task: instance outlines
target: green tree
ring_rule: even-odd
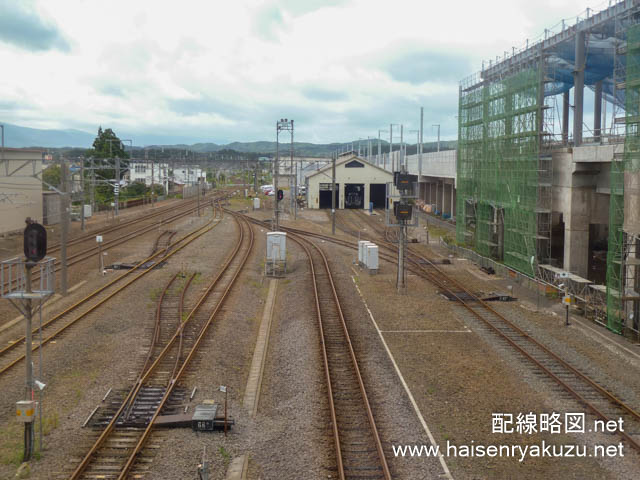
[[[104,183],[106,181],[113,183],[116,177],[115,160],[116,158],[120,159],[120,176],[119,180],[121,180],[128,166],[128,153],[124,150],[124,146],[119,138],[111,128],[104,129],[100,126],[96,137],[93,143],[93,148],[88,150],[85,154],[85,158],[93,157],[98,165],[106,160],[106,165],[102,168],[96,169],[95,174],[98,182],[96,186],[96,200],[100,203],[108,203],[114,201],[113,185]],[[85,166],[89,166],[90,162],[86,159]]]
[[[93,155],[100,158],[117,158],[124,159],[128,158],[128,155],[124,149],[124,146],[113,130],[110,127],[103,131],[100,125],[96,139],[93,141]]]
[[[59,165],[55,164],[49,166],[43,171],[42,176],[43,182],[46,182],[46,184],[43,184],[43,188],[48,190],[48,185],[56,187],[60,187],[61,175],[61,169]]]

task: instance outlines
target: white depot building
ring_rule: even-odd
[[[130,162],[129,167],[129,178],[130,182],[143,182],[146,186],[151,186],[151,184],[163,185],[166,192],[168,189],[169,171],[169,167],[167,163],[135,162]]]
[[[173,181],[180,184],[189,185],[195,185],[206,181],[206,176],[205,172],[201,168],[194,166],[178,166],[173,168]]]
[[[336,208],[368,208],[371,201],[374,208],[385,208],[386,194],[386,184],[393,181],[392,173],[370,163],[352,153],[337,158],[335,179],[336,187]],[[307,188],[307,202],[308,208],[331,208],[332,200],[331,190],[332,176],[332,166],[330,162],[328,165],[308,175],[305,180]]]

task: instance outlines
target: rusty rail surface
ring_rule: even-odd
[[[338,473],[341,480],[364,474],[369,478],[382,478],[389,480],[391,477],[378,431],[345,320],[326,255],[317,245],[292,232],[290,238],[300,245],[308,256],[314,294],[315,307],[320,334],[325,376],[327,386]],[[356,401],[353,394],[354,382],[359,393],[360,402]],[[354,420],[361,423],[361,428],[354,429]],[[367,451],[361,443],[365,441],[369,443]]]
[[[220,224],[212,219],[204,226],[190,233],[183,236],[172,244],[174,248],[170,253],[157,252],[139,263],[133,268],[89,294],[42,324],[43,329],[54,327],[56,323],[88,302],[93,299],[97,299],[99,295],[106,294],[106,296],[100,299],[77,317],[49,335],[43,337],[42,346],[47,344],[75,324],[126,288],[153,270],[153,268],[146,269],[134,276],[133,274],[139,270],[143,265],[157,258],[165,260],[179,252],[192,242]],[[20,346],[24,346],[25,336],[23,336],[0,350],[0,360],[6,357],[9,352]],[[0,368],[0,375],[5,373],[25,358],[24,353]],[[111,292],[106,292],[112,287],[129,277],[132,278]],[[32,333],[37,333],[39,328],[33,328]],[[36,350],[39,346],[33,346],[32,351]]]
[[[612,419],[599,407],[595,405],[595,401],[590,401],[574,387],[560,377],[564,374],[570,374],[602,399],[606,399],[607,403],[622,411],[636,426],[634,431],[640,431],[640,413],[579,370],[574,367],[505,317],[459,282],[449,276],[430,259],[412,250],[409,244],[408,255],[410,271],[423,278],[447,292],[475,317],[479,319],[496,334],[505,340],[521,354],[600,419],[606,422]],[[307,236],[311,236],[353,249],[358,247],[347,241],[318,233],[284,227],[282,230]],[[564,369],[564,372],[555,373],[533,354],[527,350],[527,343],[556,363],[558,369]],[[640,453],[640,441],[624,431],[619,431],[618,434]],[[375,239],[380,246],[391,251],[397,251],[397,246],[384,240]],[[512,337],[496,325],[496,321],[504,324],[516,337]],[[380,257],[392,263],[397,263],[397,258],[380,253]],[[474,306],[479,306],[483,309],[479,312]],[[525,344],[518,344],[518,339]],[[383,230],[378,233],[384,236]]]
[[[131,450],[119,471],[113,473],[119,479],[124,479],[135,463],[151,433],[155,421],[181,378],[226,299],[238,276],[242,270],[253,248],[254,240],[253,230],[247,221],[240,216],[231,213],[239,228],[239,240],[214,279],[185,319],[180,324],[173,336],[149,367],[140,375],[138,380],[127,396],[116,414],[106,427],[72,474],[70,478],[75,479],[81,478],[83,473],[87,468],[104,442],[115,428],[118,417],[128,404],[132,404],[136,396],[147,381],[151,379],[157,367],[176,343],[180,353],[177,357],[182,358],[183,340],[183,331],[193,320],[195,315],[210,297],[215,288],[221,284],[222,292],[213,309],[206,319],[203,325],[199,327],[197,337],[194,342],[184,360],[175,365],[162,397],[152,416],[144,430],[140,430],[140,434],[135,445]],[[235,270],[231,267],[236,263]]]

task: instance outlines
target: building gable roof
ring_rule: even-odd
[[[362,163],[364,167],[370,167],[381,171],[385,173],[390,176],[392,176],[392,173],[369,162],[368,162],[354,154],[345,158],[340,159],[340,157],[336,162],[336,167],[346,164],[356,161]],[[327,170],[331,170],[332,166],[330,162],[328,165],[306,176],[306,178],[310,178],[316,175],[326,173]],[[347,165],[344,166],[348,168]]]

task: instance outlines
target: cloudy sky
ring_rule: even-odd
[[[507,0],[469,1],[395,0],[220,0],[194,1],[0,0],[0,121],[35,128],[73,128],[95,133],[99,124],[110,127],[140,145],[166,139],[164,143],[206,141],[217,142],[273,140],[276,120],[283,117],[296,119],[296,140],[320,143],[375,137],[391,123],[402,123],[408,131],[419,127],[419,107],[425,107],[425,141],[432,140],[436,130],[431,125],[441,123],[443,138],[454,139],[457,135],[458,80],[481,69],[482,62],[538,36],[564,18],[573,18],[590,5],[580,0]]]

